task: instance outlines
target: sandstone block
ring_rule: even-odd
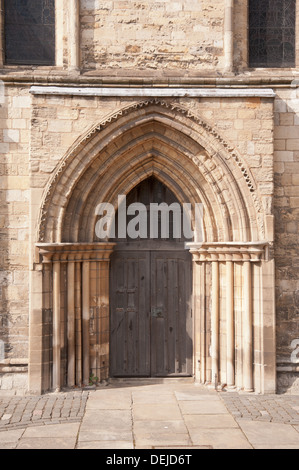
[[[22,96],[17,96],[13,97],[13,99],[12,104],[14,108],[30,108],[31,106],[31,96],[29,95],[26,95]]]

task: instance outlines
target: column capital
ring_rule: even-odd
[[[195,243],[189,243],[186,245],[189,249],[193,257],[193,261],[198,262],[213,262],[211,261],[226,262],[230,261],[237,262],[243,262],[247,261],[254,262],[259,262],[266,258],[267,247],[269,246],[269,242],[206,242],[201,244]]]
[[[98,243],[55,243],[51,244],[41,243],[35,244],[42,258],[42,264],[50,263],[54,261],[62,262],[87,261],[108,261],[116,243],[103,242]]]

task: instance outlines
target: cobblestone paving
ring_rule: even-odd
[[[226,392],[228,393],[221,393],[221,396],[228,410],[234,418],[241,418],[258,421],[264,421],[297,425],[299,424],[299,396],[283,395],[263,395],[263,396],[247,394],[247,395],[236,393]]]
[[[58,424],[60,423],[81,421],[84,414],[86,404],[89,394],[87,391],[74,391],[65,393],[53,394],[49,394],[41,396],[26,396],[18,397],[16,396],[0,398],[0,431],[7,429],[24,428],[22,427],[50,424]]]

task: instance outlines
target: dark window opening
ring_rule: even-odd
[[[249,0],[249,67],[295,67],[295,39],[296,17],[296,0]]]
[[[4,5],[5,37],[5,62],[8,64],[23,65],[55,65],[55,0],[5,0]]]

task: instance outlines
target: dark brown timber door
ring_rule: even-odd
[[[192,318],[191,301],[192,291],[191,256],[184,246],[186,239],[175,237],[174,225],[170,225],[168,237],[164,237],[161,223],[156,238],[136,238],[114,239],[117,243],[111,259],[110,286],[110,376],[115,377],[153,377],[186,376],[192,375]],[[150,177],[135,187],[127,197],[127,204],[141,203],[147,208],[147,218],[149,222],[151,204],[179,204],[174,194],[162,183],[154,177]]]
[[[151,375],[155,377],[160,376],[185,376],[192,375],[192,342],[191,295],[191,270],[190,255],[188,251],[176,251],[172,252],[164,251],[153,251],[151,254],[151,276],[150,281],[151,303]]]
[[[111,309],[110,332],[110,375],[122,377],[150,376],[150,290],[148,284],[150,277],[150,253],[141,251],[139,252],[117,252],[112,255],[111,266],[111,274],[110,301]]]
[[[117,251],[112,255],[111,264],[111,274],[110,301],[111,305],[110,372],[112,377],[153,377],[186,376],[192,375],[192,322],[191,299],[191,268],[190,255],[188,251],[144,251]]]

